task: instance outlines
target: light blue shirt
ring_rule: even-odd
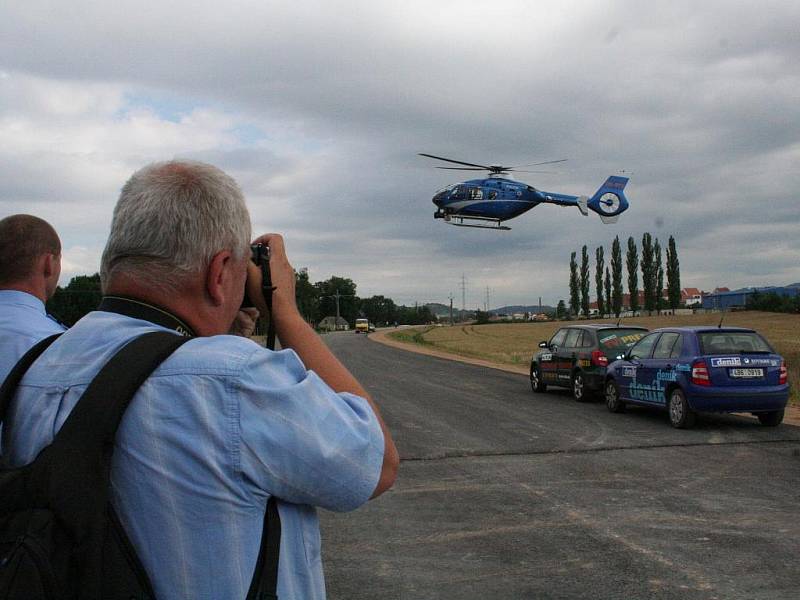
[[[24,353],[39,341],[51,335],[65,331],[65,328],[47,315],[44,303],[38,298],[28,293],[14,290],[0,290],[0,384]]]
[[[244,338],[226,335],[193,339],[183,345],[156,370],[135,395],[118,429],[111,470],[112,502],[152,582],[157,598],[224,599],[245,598],[252,578],[259,548],[266,502],[272,493],[278,498],[282,529],[277,593],[282,600],[309,600],[325,598],[317,506],[336,511],[353,510],[367,501],[377,485],[383,458],[384,441],[378,421],[365,399],[346,393],[335,393],[290,350],[271,352]],[[29,463],[52,439],[95,374],[125,342],[145,332],[163,329],[158,325],[114,313],[96,311],[88,314],[52,345],[28,371],[11,406],[2,448],[12,465]]]

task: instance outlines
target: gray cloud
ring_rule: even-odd
[[[566,295],[568,253],[604,244],[608,257],[613,236],[640,238],[646,230],[663,240],[676,236],[684,284],[704,288],[799,281],[795,235],[800,219],[795,194],[800,143],[798,5],[789,1],[731,8],[728,3],[564,3],[559,7],[526,2],[409,2],[393,7],[369,2],[307,3],[293,7],[249,2],[174,4],[143,9],[140,3],[27,3],[0,9],[1,133],[22,131],[21,147],[0,152],[0,208],[5,213],[26,204],[47,214],[76,246],[94,248],[102,238],[117,191],[126,177],[144,162],[181,155],[210,161],[233,173],[246,191],[255,227],[285,231],[295,266],[309,266],[313,280],[336,274],[353,277],[362,293],[441,301],[458,292],[462,272],[469,278],[472,303],[482,304],[487,285],[498,302],[555,302]],[[516,164],[569,157],[558,175],[521,175],[538,188],[577,194],[592,193],[607,175],[623,169],[634,174],[627,192],[633,207],[612,227],[570,209],[542,205],[511,223],[511,233],[460,229],[432,221],[432,192],[462,176],[457,172],[437,171],[418,151],[471,161]],[[81,218],[52,209],[54,200],[80,207]],[[90,263],[91,249],[74,262]]]

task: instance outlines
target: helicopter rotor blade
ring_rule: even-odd
[[[492,170],[492,168],[488,166],[471,163],[456,160],[437,156],[424,153],[418,153],[419,155],[456,164],[466,165],[472,167],[479,167],[484,170]]]
[[[444,167],[438,166],[434,168],[448,170],[472,171],[483,171],[488,170],[483,168],[463,167]]]
[[[510,169],[508,170],[513,172],[520,173],[525,173],[546,174],[559,174],[559,172],[549,171],[542,171],[526,170]]]
[[[560,159],[556,160],[548,161],[530,164],[520,165],[518,165],[510,168],[537,166],[560,163],[569,160],[567,159]]]

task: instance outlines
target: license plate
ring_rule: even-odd
[[[730,376],[738,378],[752,378],[763,377],[763,368],[731,368],[730,371]]]

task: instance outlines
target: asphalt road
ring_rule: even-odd
[[[565,390],[534,395],[525,376],[424,356],[384,346],[350,332],[326,335],[328,344],[374,396],[395,438],[402,460],[399,477],[393,489],[354,513],[338,514],[321,511],[323,550],[328,597],[333,600],[378,599],[647,599],[794,599],[800,597],[800,428],[787,425],[769,429],[746,417],[708,416],[691,431],[673,430],[663,413],[635,408],[621,415],[608,413],[603,403],[577,404]]]

